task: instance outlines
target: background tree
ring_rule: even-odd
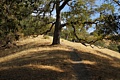
[[[106,0],[102,5],[96,5],[96,1],[98,0],[43,0],[45,1],[41,0],[15,0],[17,1],[12,0],[10,1],[4,0],[0,2],[1,13],[0,15],[2,18],[0,21],[1,26],[1,30],[0,32],[1,36],[5,36],[11,34],[11,33],[14,35],[18,33],[18,32],[22,32],[26,35],[35,34],[46,34],[53,29],[54,29],[53,40],[53,45],[58,44],[60,44],[60,39],[61,31],[63,30],[67,30],[69,32],[65,34],[68,35],[66,34],[70,33],[70,38],[78,39],[77,40],[78,42],[87,43],[93,43],[106,37],[106,35],[116,33],[114,32],[119,31],[118,28],[118,26],[119,22],[116,22],[116,20],[115,15],[114,17],[115,7],[113,3],[112,5],[112,1],[107,2],[109,1]],[[95,39],[91,39],[91,41],[89,37],[86,36],[92,36],[88,33],[88,29],[92,27],[93,27],[94,25],[95,29],[94,33],[96,33]],[[97,18],[93,19],[92,15],[97,15],[95,14],[99,15]],[[62,10],[66,7],[67,7],[67,10],[65,11]],[[55,14],[56,15],[54,19],[51,17]],[[65,28],[63,29],[63,27],[67,27]],[[117,19],[118,21],[119,19],[119,18]],[[114,22],[112,21],[113,19],[114,21]],[[116,3],[114,0],[113,1]],[[74,37],[71,36],[76,36]],[[32,17],[31,15],[32,13]],[[50,25],[51,23],[51,27]]]
[[[115,9],[114,4],[111,4],[111,2],[106,2],[101,5],[96,5],[95,2],[97,1],[93,0],[85,0],[87,1],[81,0],[72,0],[74,1],[68,0],[59,0],[55,1],[51,0],[52,1],[45,1],[44,6],[43,8],[44,9],[46,9],[46,7],[44,7],[47,6],[47,8],[47,10],[49,6],[50,9],[47,11],[50,12],[54,11],[55,8],[56,14],[56,18],[54,31],[53,42],[52,44],[54,45],[55,44],[60,44],[60,34],[63,27],[66,26],[66,30],[69,30],[67,31],[72,32],[71,34],[75,36],[75,37],[79,42],[88,43],[93,43],[106,37],[105,35],[108,35],[109,33],[113,34],[116,30],[118,26],[116,25],[114,25],[114,28],[112,23],[111,25],[110,22],[107,20],[112,20],[112,16],[111,18],[110,15],[113,16],[114,14]],[[99,36],[96,36],[95,40],[92,39],[91,42],[88,38],[87,41],[85,37],[84,38],[78,37],[80,36],[80,32],[87,34],[87,30],[91,27],[93,27],[93,23],[95,26],[97,32],[98,29],[97,35],[99,32]],[[96,15],[94,14],[99,14],[100,16],[98,18],[94,19],[92,19],[91,15]],[[67,11],[62,12],[62,10],[65,6],[69,7]],[[61,23],[61,21],[63,22],[65,23]],[[45,5],[45,3],[48,4],[46,5]],[[106,27],[104,26],[105,24],[106,26]],[[115,24],[117,23],[113,23]]]
[[[32,0],[28,1],[30,0],[4,0],[0,1],[0,18],[1,16],[0,21],[0,35],[1,45],[5,46],[9,43],[10,43],[15,40],[18,39],[18,38],[22,31],[22,27],[20,23],[20,22],[29,16],[33,11],[35,7],[39,7],[38,6],[34,1],[34,5],[31,1]]]
[[[79,27],[79,23],[82,27],[83,24],[82,23],[86,21],[90,20],[90,15],[91,15],[93,11],[89,11],[92,10],[92,6],[95,1],[93,0],[89,1],[89,0],[86,1],[82,0],[72,0],[74,1],[68,0],[51,0],[49,1],[43,1],[43,4],[41,4],[45,6],[43,7],[42,7],[41,11],[40,11],[36,14],[40,14],[43,10],[44,13],[43,14],[44,17],[49,12],[50,17],[51,16],[51,12],[55,10],[56,14],[56,19],[54,24],[55,24],[53,39],[53,43],[52,43],[53,45],[58,44],[60,44],[60,34],[63,27],[68,25],[74,27],[71,25],[75,25]],[[65,6],[69,7],[69,10],[67,12],[63,12],[62,11]],[[66,22],[62,24],[61,21],[62,21]],[[62,16],[61,12],[62,13],[64,14]],[[64,19],[64,20],[61,19],[65,18]],[[71,18],[72,20],[69,19]],[[65,17],[62,17],[63,16]]]

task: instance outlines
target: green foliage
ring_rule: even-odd
[[[118,44],[112,43],[111,42],[107,48],[115,51],[118,51]]]
[[[24,36],[37,35],[39,35],[46,31],[46,30],[50,28],[51,24],[47,24],[46,25],[47,21],[46,22],[45,19],[48,20],[50,19],[47,19],[47,17],[45,18],[44,19],[45,20],[42,20],[38,17],[36,16],[37,17],[30,16],[27,18],[22,21],[21,20],[22,32],[24,35]],[[52,21],[52,20],[51,19],[51,21]]]
[[[24,0],[20,1],[16,0],[17,1],[13,0],[3,0],[1,1],[0,2],[0,18],[1,16],[0,21],[0,27],[1,25],[0,30],[0,38],[1,36],[0,40],[4,42],[3,43],[7,41],[8,40],[12,41],[16,40],[16,36],[20,36],[22,33],[22,26],[20,22],[24,21],[24,19],[31,15],[32,11],[33,13],[34,7],[35,4],[31,4],[31,1],[28,1]],[[18,37],[17,39],[19,39]]]
[[[103,40],[102,40],[95,42],[94,45],[100,47],[107,48],[111,50],[117,51],[118,53],[119,49],[118,50],[119,43],[116,44],[114,41],[110,41],[104,40],[106,41]],[[107,43],[106,44],[106,42],[107,42]]]
[[[113,14],[115,10],[114,6],[112,4],[108,3],[106,3],[102,4],[99,8],[96,9],[97,11],[102,13],[103,14]],[[102,19],[102,16],[101,17]]]
[[[95,46],[99,46],[105,48],[106,46],[106,45],[104,41],[98,41],[94,43]]]
[[[47,30],[51,27],[51,23],[50,25],[49,22],[54,22],[58,20],[60,20],[61,21],[57,21],[62,25],[56,24],[58,23],[55,24],[58,28],[55,29],[58,29],[62,30],[61,38],[62,37],[68,40],[78,39],[75,37],[75,33],[76,33],[79,38],[85,40],[89,42],[95,39],[102,39],[108,35],[114,34],[115,33],[119,33],[117,32],[118,30],[119,18],[113,15],[116,9],[114,5],[109,2],[102,3],[101,5],[97,5],[96,2],[98,0],[60,0],[21,0],[3,0],[1,1],[0,2],[0,27],[0,40],[4,40],[3,41],[7,38],[7,36],[14,38],[14,39],[9,38],[13,41],[15,39],[16,35],[19,35],[24,34],[24,36],[34,35],[38,35],[41,34]],[[96,28],[92,36],[87,32],[89,28],[93,27],[94,26]],[[56,16],[56,20],[51,17],[53,11],[55,11],[59,13],[56,15],[60,15],[61,16]],[[62,10],[65,6],[66,5],[70,5],[67,7],[69,7],[67,11],[62,11]],[[63,27],[62,21],[67,24],[65,29],[60,29]],[[98,17],[94,19],[91,17],[96,14],[97,12]],[[53,30],[54,28],[53,27],[52,32],[48,34],[53,35],[54,31]],[[36,16],[31,15],[34,11],[36,14]],[[99,45],[103,46],[103,43],[99,42],[97,44],[99,43]],[[72,26],[74,25],[75,27],[75,32],[74,30]],[[56,8],[59,7],[59,9]]]

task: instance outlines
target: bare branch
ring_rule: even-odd
[[[51,14],[53,11],[55,7],[55,3],[54,2],[52,8],[50,12],[50,17],[51,15]]]
[[[112,0],[119,5],[120,7],[120,2],[115,0]]]
[[[102,36],[103,37],[97,38],[96,40],[93,40],[88,42],[87,40],[84,39],[81,39],[77,36],[77,34],[76,34],[76,28],[75,28],[74,23],[71,22],[72,25],[72,28],[73,28],[73,32],[78,41],[79,40],[80,43],[83,44],[83,45],[88,46],[87,44],[89,44],[89,46],[91,46],[93,48],[92,45],[93,44],[98,41],[104,39],[105,38],[105,35]],[[86,43],[87,43],[87,44]]]
[[[72,1],[70,0],[65,0],[59,8],[60,12],[62,10],[69,1]]]
[[[74,6],[73,6],[68,3],[67,4],[68,6],[74,8]]]
[[[96,24],[97,26],[97,23],[95,22],[85,22],[82,24]]]
[[[66,26],[67,25],[69,24],[67,23],[63,23],[65,24],[61,24],[61,28]]]
[[[49,30],[48,30],[44,32],[40,34],[42,35],[43,34],[47,35],[46,34],[51,31],[55,23],[56,22],[52,23],[52,24]]]
[[[72,24],[73,32],[75,36],[77,39],[77,41],[78,39],[80,43],[81,42],[83,45],[88,46],[84,43],[80,41],[82,41],[87,42],[87,41],[79,38],[76,33],[76,29],[73,23]]]

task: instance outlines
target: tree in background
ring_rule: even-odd
[[[77,39],[78,42],[87,43],[93,43],[106,37],[106,35],[111,34],[112,34],[116,31],[118,31],[118,27],[119,22],[116,22],[116,19],[114,15],[115,8],[111,1],[107,1],[101,5],[96,5],[96,1],[98,0],[15,0],[17,1],[12,0],[7,2],[7,0],[4,0],[0,2],[1,13],[0,15],[2,18],[0,21],[1,29],[0,34],[5,35],[9,35],[11,32],[13,35],[17,33],[18,32],[25,32],[23,33],[27,35],[34,34],[46,34],[54,28],[53,41],[52,45],[60,44],[60,39],[61,31],[63,32],[65,32],[61,30],[66,30],[68,31],[68,33],[65,33],[66,38],[70,36],[70,38],[74,38]],[[94,26],[95,28],[95,32],[94,30],[95,38],[91,40],[88,37],[89,35],[87,31],[90,28]],[[98,18],[93,19],[92,16],[97,14],[101,16],[96,17]],[[56,15],[54,19],[52,17],[54,13]],[[67,8],[68,9],[63,11],[63,10],[66,6]],[[31,16],[32,12],[34,17],[31,18]],[[113,1],[119,5],[115,0],[113,0]],[[63,29],[63,27],[67,27],[65,28]],[[111,20],[115,19],[114,20],[114,21]],[[68,35],[70,32],[69,36]],[[50,25],[51,23],[51,27]]]
[[[49,0],[51,1],[45,0],[41,6],[44,6],[41,8],[42,7],[38,7],[40,8],[38,13],[36,14],[41,14],[42,11],[43,13],[43,18],[44,18],[46,14],[48,17],[48,12],[50,17],[53,11],[57,12],[56,13],[56,18],[55,22],[52,23],[55,24],[53,39],[53,43],[52,43],[53,45],[58,44],[60,44],[60,36],[62,28],[66,26],[66,27],[70,26],[71,27],[72,25],[73,29],[73,33],[75,33],[73,25],[76,25],[76,27],[83,26],[83,23],[86,21],[90,20],[90,16],[92,13],[91,9],[94,2],[94,0],[89,1],[89,0],[86,1],[82,0],[72,0],[74,1],[68,0]],[[64,12],[62,12],[62,11],[65,6],[69,7],[68,11]],[[61,23],[61,21],[63,21],[66,23]]]
[[[1,44],[6,44],[2,46],[6,46],[9,42],[10,43],[15,40],[18,39],[19,39],[19,35],[20,35],[22,31],[22,27],[20,23],[20,22],[28,17],[33,12],[35,7],[38,7],[38,5],[34,3],[34,5],[31,1],[31,0],[30,1],[26,0],[4,0],[0,1],[0,36]]]
[[[47,1],[43,1],[42,8],[40,6],[40,11],[36,14],[40,14],[42,12],[43,17],[48,16],[48,13],[50,17],[53,11],[57,12],[56,13],[55,21],[51,24],[53,24],[55,25],[53,39],[53,45],[58,44],[60,44],[60,37],[61,31],[64,32],[63,30],[66,30],[71,33],[69,34],[72,38],[72,35],[76,36],[74,38],[78,40],[79,42],[86,43],[95,43],[95,42],[104,38],[110,33],[113,34],[114,32],[114,31],[118,30],[118,25],[114,25],[117,23],[111,23],[110,20],[112,20],[114,13],[115,9],[114,4],[110,4],[113,2],[107,1],[101,5],[96,5],[95,2],[97,1],[93,0],[85,0],[87,1],[81,0],[49,0],[51,1],[45,0]],[[87,30],[91,27],[93,27],[93,23],[95,26],[96,30],[95,30],[97,34],[95,40],[91,39],[93,40],[86,39],[86,37],[80,37],[80,35],[84,35],[88,36],[88,34]],[[98,18],[94,19],[92,19],[91,15],[95,15],[96,14],[101,15]],[[63,10],[66,5],[69,8],[65,11],[61,11]],[[67,36],[68,32],[67,34],[66,32],[64,36]],[[61,29],[64,27],[66,27],[66,29]]]

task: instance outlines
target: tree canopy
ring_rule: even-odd
[[[53,45],[58,44],[60,44],[60,36],[62,36],[67,39],[68,38],[71,40],[75,39],[76,40],[79,42],[84,43],[90,43],[90,44],[102,39],[106,38],[111,35],[115,35],[119,36],[120,34],[120,15],[119,17],[120,2],[116,0],[105,0],[104,2],[101,0],[100,1],[96,0],[9,0],[11,1],[6,0],[2,0],[0,3],[0,18],[1,16],[0,23],[0,32],[1,40],[6,41],[8,40],[8,37],[13,40],[16,39],[16,35],[21,34],[27,35],[31,35],[38,34],[36,35],[42,34],[46,34],[52,30],[54,29],[53,36]],[[94,28],[93,32],[91,33],[88,32],[90,28]],[[94,35],[94,38],[91,39],[91,35],[93,37]],[[66,6],[66,11],[65,9]]]

